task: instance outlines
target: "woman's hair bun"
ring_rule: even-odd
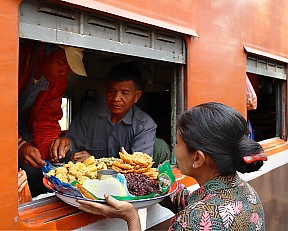
[[[253,172],[258,170],[262,167],[263,163],[263,161],[267,161],[267,157],[264,153],[264,151],[261,145],[255,141],[250,139],[248,136],[243,136],[239,143],[238,148],[239,148],[237,157],[235,161],[235,168],[238,172],[245,173]]]

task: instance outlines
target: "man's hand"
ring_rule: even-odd
[[[29,166],[36,168],[40,168],[40,167],[45,165],[46,164],[45,161],[41,159],[41,155],[39,150],[33,146],[29,144],[20,154],[19,152],[19,157],[23,163]]]
[[[50,151],[50,155],[52,162],[58,162],[62,159],[65,158],[66,154],[70,149],[70,139],[66,137],[61,137],[63,138],[58,138],[53,141],[50,148],[49,153]]]
[[[91,156],[87,151],[82,151],[74,153],[70,160],[74,162],[82,162]]]

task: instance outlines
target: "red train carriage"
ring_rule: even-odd
[[[172,151],[175,143],[175,120],[180,113],[197,104],[209,101],[218,101],[229,105],[240,111],[252,124],[254,139],[262,144],[269,156],[269,160],[257,175],[244,175],[260,194],[265,209],[267,230],[284,230],[287,224],[285,217],[288,208],[286,199],[287,185],[285,178],[287,171],[288,154],[287,133],[287,107],[288,19],[288,2],[284,0],[250,1],[183,1],[160,0],[156,1],[130,0],[77,0],[65,1],[7,0],[0,3],[1,54],[0,59],[1,76],[0,131],[1,153],[0,171],[2,178],[2,189],[0,193],[1,216],[0,229],[26,230],[95,229],[125,228],[125,224],[114,220],[108,222],[104,218],[85,213],[61,201],[57,197],[52,196],[18,206],[17,195],[17,127],[18,71],[19,47],[28,41],[33,40],[56,44],[63,44],[84,48],[84,60],[88,75],[86,79],[70,76],[66,95],[63,100],[66,106],[64,109],[63,130],[69,129],[70,120],[81,108],[81,103],[86,92],[93,88],[99,94],[103,94],[104,80],[111,66],[120,61],[133,61],[140,69],[144,77],[144,95],[139,103],[140,107],[151,115],[158,125],[157,137],[164,139],[170,146]],[[157,204],[139,211],[144,229],[165,229],[172,214]],[[246,102],[246,76],[248,76],[257,96],[257,109],[247,111]],[[178,180],[183,182],[193,190],[196,186],[194,180],[175,172]],[[176,164],[172,153],[171,164]]]

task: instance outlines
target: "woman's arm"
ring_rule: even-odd
[[[127,222],[128,228],[129,231],[141,231],[141,225],[139,216],[136,209],[134,207],[131,203],[116,200],[111,196],[104,195],[107,204],[92,202],[81,200],[77,200],[77,202],[82,205],[78,208],[80,209],[93,214],[98,215],[104,216],[110,218],[119,218],[124,220]]]

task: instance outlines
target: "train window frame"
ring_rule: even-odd
[[[244,46],[245,51],[247,52],[246,60],[246,71],[249,78],[253,86],[256,91],[258,104],[256,110],[247,110],[247,116],[252,125],[254,136],[256,141],[260,141],[272,138],[278,137],[286,141],[287,139],[287,124],[288,122],[286,117],[287,113],[286,105],[287,101],[287,64],[288,60],[270,54],[264,53],[261,51]],[[266,102],[262,103],[263,99]],[[269,119],[264,119],[265,116]]]
[[[124,38],[125,44],[122,40],[115,43],[115,41],[105,41],[105,49],[103,49],[103,38],[101,38],[102,43],[100,43],[102,47],[95,45],[95,38],[91,39],[84,41],[88,36],[83,36],[79,33],[72,33],[65,27],[62,32],[58,27],[53,29],[44,26],[43,22],[36,22],[36,24],[29,24],[29,17],[40,21],[41,17],[33,17],[34,14],[29,14],[30,10],[36,10],[36,14],[41,13],[38,9],[41,9],[32,4],[39,2],[28,0],[30,1],[23,1],[20,7],[20,13],[23,9],[22,6],[29,11],[20,14],[20,25],[19,30],[20,39],[26,39],[39,41],[56,44],[64,44],[83,48],[89,50],[95,50],[117,55],[122,55],[126,57],[134,57],[142,59],[155,61],[164,62],[172,66],[173,72],[171,79],[171,88],[164,87],[164,91],[170,90],[171,94],[171,144],[170,142],[171,152],[176,144],[176,117],[185,110],[185,99],[184,88],[186,61],[186,45],[182,35],[168,31],[163,31],[156,28],[149,27],[132,23],[122,22],[120,28],[126,28],[129,33],[126,33],[127,37]],[[74,109],[72,97],[64,96],[62,101],[67,101],[68,105],[62,104],[63,115],[65,115],[64,123],[65,125],[60,129],[65,132],[69,128],[69,124],[67,127],[67,121],[70,125],[72,118],[72,112]],[[138,39],[145,37],[139,28],[145,30],[147,28],[150,45],[143,43]],[[175,164],[175,158],[172,151],[171,164]],[[56,34],[49,32],[57,30],[57,35],[63,37],[52,37]],[[66,18],[67,22],[70,20],[74,20],[70,14],[71,17]],[[54,15],[50,15],[52,17],[56,17],[56,21],[61,19]],[[132,42],[136,35],[136,45]],[[73,15],[77,10],[69,12]],[[43,20],[47,19],[50,16],[46,15]],[[117,44],[118,49],[115,50],[115,44]],[[79,12],[79,17],[84,13]],[[153,42],[150,38],[157,39]],[[104,18],[100,14],[99,18]],[[73,30],[73,26],[69,25]],[[137,43],[141,45],[137,47]],[[43,9],[46,10],[50,7]],[[23,20],[27,15],[28,17]]]

